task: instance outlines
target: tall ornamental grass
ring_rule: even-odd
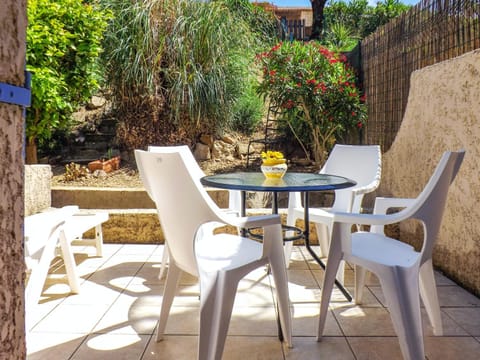
[[[256,12],[244,10],[254,8],[247,0],[218,0],[207,2],[184,0],[149,0],[138,2],[123,0],[103,0],[106,7],[108,3],[117,16],[110,24],[106,38],[104,60],[108,81],[117,109],[123,109],[116,114],[121,120],[119,131],[120,139],[127,148],[140,147],[154,143],[192,142],[202,133],[215,133],[230,126],[236,119],[234,112],[238,109],[238,103],[257,72],[252,71],[254,55],[260,44],[264,45],[262,33],[268,21],[261,21],[262,26],[252,27],[252,17],[259,16]]]

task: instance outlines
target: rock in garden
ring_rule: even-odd
[[[206,145],[202,143],[197,143],[195,146],[194,153],[194,157],[198,160],[200,161],[209,160],[211,159],[210,149],[209,146]]]

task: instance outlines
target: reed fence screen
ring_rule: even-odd
[[[368,122],[363,134],[363,142],[370,144],[380,144],[383,151],[387,151],[393,142],[401,124],[407,103],[411,73],[420,68],[458,56],[470,51],[480,48],[480,0],[422,0],[419,4],[384,26],[361,42],[361,76],[368,103]]]
[[[292,20],[287,20],[286,18],[282,18],[281,21],[284,37],[287,40],[302,40],[302,41],[307,39],[306,32],[305,21],[304,19]]]

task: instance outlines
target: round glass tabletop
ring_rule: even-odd
[[[321,191],[341,189],[356,185],[356,181],[343,177],[334,175],[313,173],[288,172],[280,179],[273,179],[267,178],[260,172],[238,172],[212,175],[201,178],[201,183],[206,186],[232,190],[255,191],[288,192],[305,191]]]

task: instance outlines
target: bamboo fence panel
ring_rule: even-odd
[[[382,27],[361,42],[361,69],[364,89],[367,97],[368,111],[368,121],[363,133],[363,142],[369,144],[380,144],[383,151],[387,151],[393,142],[402,121],[408,98],[411,73],[416,70],[463,54],[470,51],[480,48],[480,0],[422,0],[420,3]]]

